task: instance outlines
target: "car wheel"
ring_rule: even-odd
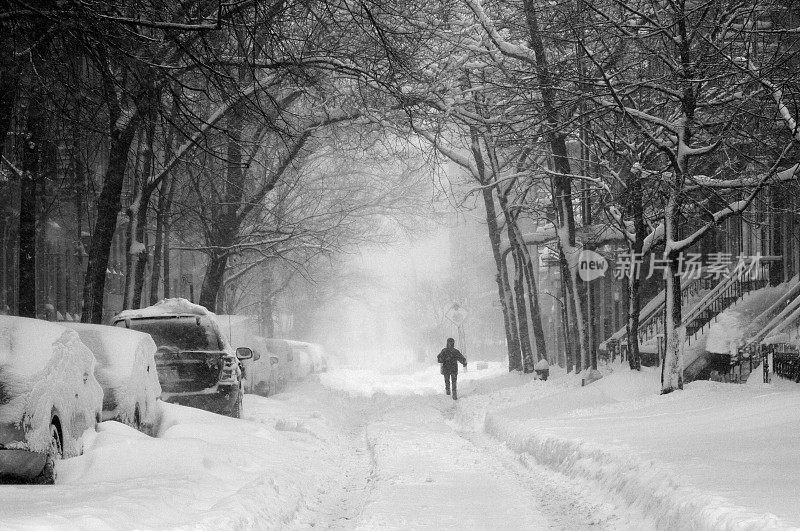
[[[53,484],[56,478],[55,467],[55,461],[63,459],[64,455],[63,446],[63,440],[59,423],[55,418],[50,426],[50,443],[46,455],[45,465],[40,475],[38,483],[49,484]]]

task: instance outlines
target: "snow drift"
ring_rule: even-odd
[[[798,414],[782,410],[776,396],[767,407],[752,401],[765,390],[759,388],[701,381],[689,384],[686,390],[663,396],[657,394],[658,370],[638,372],[619,370],[589,386],[564,390],[507,408],[487,412],[483,426],[486,432],[503,441],[513,450],[533,456],[536,461],[568,476],[592,481],[619,495],[634,507],[651,516],[665,529],[774,529],[791,527],[789,522],[773,513],[751,508],[756,497],[771,498],[765,505],[783,513],[791,507],[793,497],[779,496],[773,488],[773,481],[789,481],[785,488],[791,492],[798,481],[779,470],[798,460],[777,449],[771,459],[764,459],[763,452],[781,439],[788,417],[798,418]],[[756,430],[752,420],[754,415],[762,414]]]

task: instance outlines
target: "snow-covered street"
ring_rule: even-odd
[[[3,503],[0,513],[2,528],[58,527],[65,528],[125,528],[189,526],[200,528],[416,528],[421,527],[573,529],[589,527],[642,529],[646,523],[604,499],[601,493],[517,456],[492,439],[453,421],[461,404],[441,394],[357,396],[310,381],[272,398],[246,396],[246,420],[237,420],[163,402],[160,436],[153,439],[115,422],[105,422],[89,437],[85,455],[60,463],[57,486],[0,486]],[[465,377],[465,393],[472,388]]]
[[[735,386],[705,382],[690,383],[686,391],[664,397],[655,393],[658,372],[609,367],[603,380],[581,388],[579,376],[557,371],[547,382],[508,372],[497,362],[485,370],[462,373],[458,381],[462,397],[457,403],[442,393],[435,365],[400,375],[342,368],[314,377],[270,398],[246,395],[243,421],[177,405],[159,403],[161,418],[157,437],[149,437],[117,422],[105,422],[84,436],[85,454],[59,463],[56,486],[0,485],[0,528],[186,528],[203,529],[324,528],[343,529],[414,528],[507,529],[788,529],[797,517],[792,495],[798,482],[780,469],[793,470],[797,444],[784,436],[778,465],[769,467],[758,454],[798,416],[783,405],[799,403],[800,391],[784,384]],[[676,428],[663,419],[676,415]]]

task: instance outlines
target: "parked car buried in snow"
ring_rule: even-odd
[[[283,390],[286,384],[286,374],[288,367],[285,363],[281,363],[278,354],[269,351],[265,338],[259,335],[260,328],[258,316],[250,315],[235,315],[216,314],[216,322],[229,343],[247,345],[253,349],[253,358],[243,362],[246,376],[244,383],[244,388],[247,393],[256,394],[266,397],[273,395]]]
[[[153,434],[156,421],[156,401],[160,398],[161,391],[154,356],[157,350],[155,343],[149,334],[105,325],[73,323],[64,323],[67,327],[76,331],[84,344],[93,352],[96,361],[95,375],[104,392],[102,420],[115,420],[131,426],[147,434]]]
[[[162,392],[161,397],[164,401],[198,408],[238,418],[242,416],[243,374],[241,360],[252,358],[252,350],[246,347],[234,350],[220,332],[213,313],[184,299],[178,298],[165,300],[144,309],[123,311],[114,318],[114,325],[150,334],[158,348],[155,355],[155,360]]]
[[[278,365],[282,367],[285,379],[291,381],[300,381],[306,378],[313,370],[311,359],[309,355],[293,347],[292,342],[287,340],[274,338],[264,338],[263,343],[272,356],[276,356],[279,360]]]
[[[311,372],[316,373],[326,372],[328,369],[328,363],[327,354],[321,345],[313,343],[298,341],[289,341],[289,343],[294,352],[300,352],[311,363]]]
[[[280,363],[280,357],[270,352],[266,345],[264,338],[254,337],[252,342],[254,355],[252,361],[246,364],[246,371],[245,390],[249,393],[267,397],[283,391],[286,385],[286,365]]]
[[[89,429],[94,429],[101,415],[103,392],[94,375],[95,361],[93,354],[81,341],[77,333],[57,324],[39,320],[16,317],[0,316],[0,477],[32,479],[37,478],[43,482],[52,482],[54,478],[54,460],[62,458],[78,456],[82,451],[82,434]]]

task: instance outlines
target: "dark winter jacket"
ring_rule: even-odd
[[[458,374],[458,365],[459,361],[462,365],[466,366],[467,361],[460,351],[453,347],[446,347],[437,355],[437,362],[441,363],[441,374]]]

